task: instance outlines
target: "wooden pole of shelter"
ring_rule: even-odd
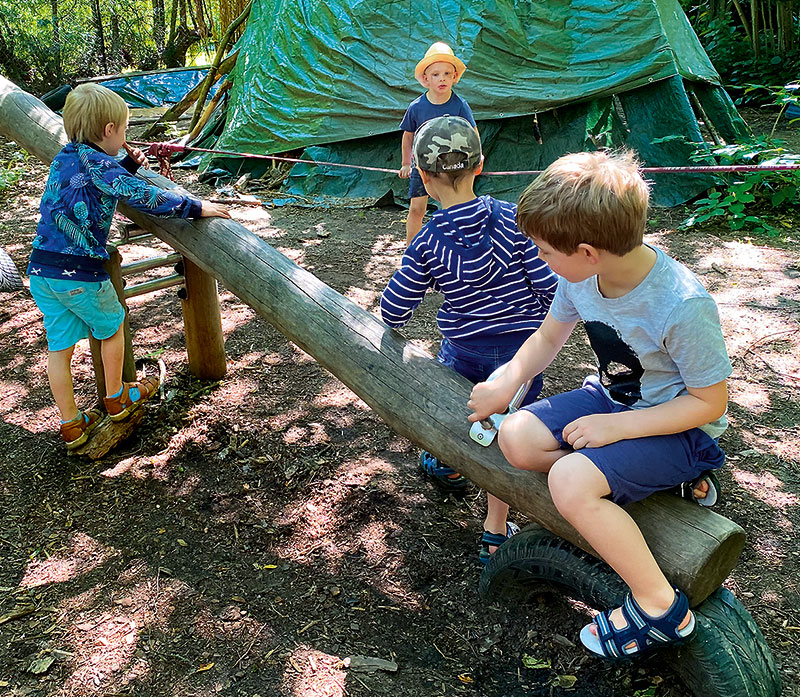
[[[197,99],[203,88],[205,81],[204,79],[193,88],[178,102],[171,107],[154,123],[141,135],[141,139],[144,140],[152,136],[159,131],[165,123],[177,121],[181,115],[191,107]],[[211,86],[223,75],[227,75],[234,68],[239,53],[238,49],[220,63],[211,79]],[[209,72],[214,69],[209,66]]]
[[[131,382],[136,380],[136,371],[132,345],[132,339],[129,320],[129,313],[124,294],[124,284],[121,269],[121,255],[116,246],[112,244],[107,247],[109,255],[109,260],[105,262],[104,267],[109,276],[118,298],[125,311],[125,317],[123,322],[124,344],[123,381]],[[106,394],[106,386],[100,341],[90,335],[89,340],[98,398],[100,405]]]
[[[202,380],[220,380],[226,373],[227,365],[222,328],[217,282],[215,278],[204,271],[189,258],[184,256],[182,261],[185,291],[182,295],[182,309],[184,321],[186,346],[190,371],[196,377]]]
[[[513,469],[504,459],[496,444],[484,449],[469,439],[466,403],[472,386],[466,379],[443,366],[373,316],[295,264],[237,222],[218,218],[189,221],[153,218],[122,205],[123,213],[182,253],[202,269],[225,282],[225,286],[354,391],[382,417],[390,427],[447,462],[470,479],[559,536],[594,554],[590,546],[558,513],[548,492],[546,475]],[[744,546],[744,531],[735,523],[711,511],[671,495],[659,494],[625,508],[637,523],[667,579],[686,592],[694,606],[719,587],[734,566]],[[0,77],[0,131],[48,163],[56,153],[63,138],[60,119],[36,99]],[[139,176],[164,188],[177,188],[174,183],[145,169]]]
[[[202,86],[198,96],[193,116],[189,130],[193,130],[201,116],[206,98],[214,82],[214,77],[222,61],[231,38],[236,30],[248,17],[252,6],[252,0],[246,6],[242,12],[230,25],[223,36],[221,40],[211,66],[206,77],[201,84]]]

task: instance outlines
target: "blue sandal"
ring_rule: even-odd
[[[431,479],[435,484],[448,493],[462,493],[468,488],[469,480],[460,474],[456,477],[448,476],[458,473],[449,467],[440,463],[438,459],[430,453],[426,451],[421,451],[419,459],[420,467],[425,475]]]
[[[485,566],[489,561],[493,553],[489,549],[491,546],[498,547],[514,535],[520,532],[520,528],[515,523],[507,522],[505,535],[501,534],[492,533],[484,530],[480,540],[479,563]]]
[[[694,502],[703,507],[711,507],[717,504],[721,498],[721,486],[714,472],[710,470],[706,470],[693,480],[685,482],[669,490],[684,499]],[[694,491],[703,481],[709,486],[705,497],[696,497]]]
[[[585,648],[604,658],[615,659],[637,656],[657,648],[681,643],[689,638],[695,629],[695,618],[693,613],[688,624],[683,629],[677,629],[684,620],[689,609],[688,598],[679,590],[675,588],[675,598],[669,609],[660,617],[653,617],[645,613],[630,593],[626,595],[625,600],[621,608],[626,624],[623,628],[616,628],[610,620],[611,610],[603,611],[596,616],[593,623],[597,629],[597,635],[590,631],[591,624],[584,627],[580,634],[580,639]]]

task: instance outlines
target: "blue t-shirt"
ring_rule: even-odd
[[[433,104],[427,97],[427,93],[424,93],[410,104],[400,125],[401,130],[414,133],[423,124],[431,119],[443,116],[459,116],[465,119],[475,128],[475,121],[471,110],[466,101],[453,92],[449,100],[442,104]]]

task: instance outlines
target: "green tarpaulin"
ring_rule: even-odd
[[[701,81],[717,90],[718,77],[677,0],[414,0],[256,0],[242,40],[225,128],[216,146],[220,149],[266,154],[308,147],[308,158],[400,168],[400,121],[408,104],[423,91],[413,78],[413,68],[432,41],[447,41],[469,68],[455,89],[473,108],[485,146],[487,170],[539,169],[566,151],[625,143],[637,148],[650,165],[687,165],[690,152],[702,138],[684,86],[684,80]],[[292,173],[287,189],[296,193],[378,197],[390,189],[403,198],[408,184],[390,175],[356,172],[339,168],[299,165]],[[655,199],[667,204],[685,200],[707,187],[707,179],[676,177],[659,181]],[[512,198],[531,177],[480,177],[480,189]],[[237,162],[215,161],[232,170],[259,169],[257,161]],[[630,114],[614,95],[647,94],[645,105],[631,95]],[[732,106],[721,113],[733,121],[737,118]],[[538,114],[538,130],[534,127],[533,114]]]

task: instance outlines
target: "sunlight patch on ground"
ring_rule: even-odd
[[[27,399],[29,392],[27,388],[21,383],[8,381],[0,381],[0,413],[7,413],[14,409]]]
[[[363,411],[370,411],[370,407],[346,386],[337,381],[329,383],[328,389],[319,393],[314,399],[312,405],[318,408],[333,408],[338,409],[346,407],[351,407]]]
[[[733,477],[739,485],[752,495],[771,507],[781,510],[798,505],[798,497],[794,494],[783,491],[784,483],[772,474],[768,472],[754,473],[732,466],[730,470]]]
[[[51,554],[47,559],[35,559],[29,563],[19,586],[27,588],[32,588],[54,583],[62,583],[86,574],[112,558],[118,556],[119,552],[113,548],[103,544],[83,533],[77,533],[73,536],[71,546],[67,549]]]
[[[754,382],[739,383],[739,389],[731,389],[732,395],[735,391],[735,401],[737,405],[746,409],[754,414],[763,414],[772,409],[770,391],[764,385]]]
[[[303,266],[306,259],[305,249],[301,250],[294,248],[280,247],[276,247],[276,250],[299,266]]]
[[[306,645],[299,645],[286,660],[286,668],[284,674],[284,687],[291,691],[292,697],[343,697],[348,693],[345,687],[345,672],[340,658],[312,648]]]
[[[402,239],[396,239],[390,235],[383,235],[377,237],[373,245],[369,259],[364,268],[364,274],[365,278],[379,285],[378,297],[388,279],[399,266],[400,259],[406,248],[404,235]]]
[[[355,286],[351,286],[344,295],[347,299],[363,308],[368,310],[376,308],[382,291],[368,290]]]
[[[294,408],[279,414],[269,417],[268,422],[269,428],[274,431],[282,431],[301,419],[307,415],[306,409],[300,408]]]
[[[424,597],[407,587],[405,575],[401,572],[405,564],[405,554],[389,543],[388,539],[397,537],[399,530],[395,523],[375,520],[370,511],[371,497],[384,498],[397,497],[394,486],[388,476],[394,473],[394,466],[382,459],[374,457],[343,463],[331,479],[301,506],[294,501],[276,517],[284,525],[294,524],[293,536],[284,544],[276,546],[275,552],[279,557],[301,564],[315,564],[333,577],[338,576],[347,555],[360,555],[365,558],[364,565],[369,574],[367,582],[396,607],[417,610],[424,606]],[[343,532],[355,529],[355,533]]]
[[[61,622],[67,625],[66,638],[71,645],[73,671],[64,684],[65,694],[84,694],[123,688],[128,682],[137,680],[151,672],[149,661],[141,656],[154,649],[147,630],[157,629],[159,634],[167,630],[170,617],[176,605],[189,589],[182,581],[161,577],[137,564],[134,585],[115,588],[105,588],[84,611],[66,604],[67,614]],[[137,649],[142,649],[137,659]]]
[[[289,445],[302,443],[305,446],[311,446],[329,442],[330,438],[327,433],[324,426],[317,422],[312,422],[304,426],[296,424],[289,427],[283,435],[283,441]]]

